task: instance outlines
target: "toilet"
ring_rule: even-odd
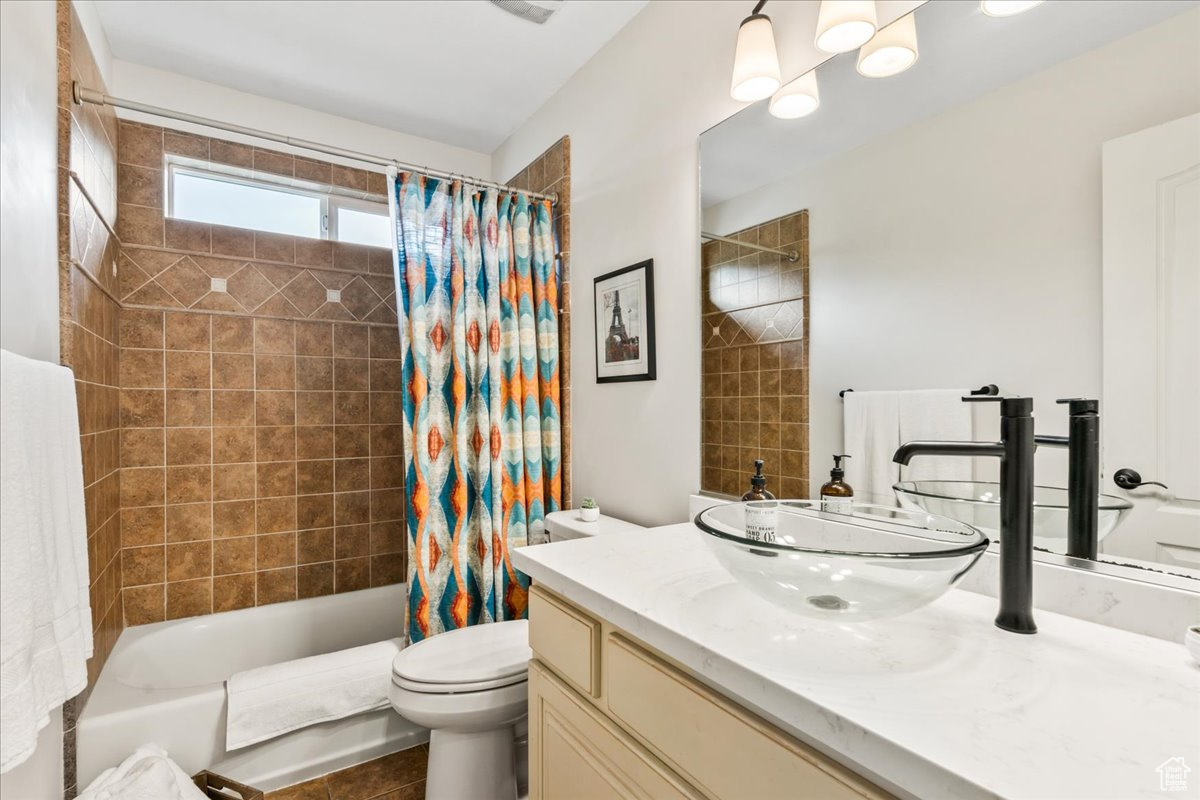
[[[426,800],[515,800],[517,794],[516,736],[527,715],[528,662],[533,655],[528,643],[528,620],[513,620],[459,629],[440,634],[403,649],[394,659],[389,697],[393,708],[403,717],[431,730],[426,788]],[[550,543],[643,528],[605,515],[594,522],[583,522],[576,511],[559,511],[545,517]]]

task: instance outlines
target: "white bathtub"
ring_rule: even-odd
[[[237,671],[402,636],[406,586],[398,585],[128,628],[121,634],[77,723],[77,764],[79,787],[86,787],[103,769],[115,765],[142,743],[153,742],[163,746],[188,774],[207,768],[267,791],[417,745],[428,739],[428,732],[403,719],[390,708],[341,720],[318,724],[228,754],[225,749],[225,680]]]

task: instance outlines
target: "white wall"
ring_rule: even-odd
[[[32,358],[59,362],[59,302],[57,256],[57,200],[56,163],[57,155],[56,18],[54,2],[0,3],[0,347]],[[0,794],[7,800],[38,800],[61,797],[63,789],[62,740],[63,727],[61,710],[55,710],[39,737],[37,749],[27,761],[0,777]]]
[[[1070,396],[1098,396],[1101,389],[1101,142],[1200,110],[1200,11],[1193,11],[1058,65],[805,172],[705,211],[705,224],[727,232],[805,207],[810,210],[812,319],[810,364],[812,477],[814,492],[825,479],[826,454],[840,452],[842,438],[840,388],[958,387],[995,383],[1004,391],[1034,396],[1039,432],[1066,434],[1066,414],[1053,400]],[[1044,449],[1039,456],[1039,483],[1065,483],[1065,453]]]
[[[400,160],[405,162],[487,179],[491,179],[491,159],[489,155],[441,143],[206,82],[117,59],[112,62],[109,95],[264,131]],[[119,109],[117,113],[124,118],[318,158],[361,168],[370,168],[360,162],[323,155],[262,140]]]
[[[494,174],[502,179],[515,173],[563,134],[571,135],[571,254],[573,461],[575,498],[594,495],[607,513],[645,524],[675,523],[687,517],[687,494],[698,490],[700,473],[700,408],[698,134],[741,108],[728,97],[734,40],[740,20],[751,11],[748,2],[651,2],[493,155]],[[655,258],[657,381],[596,385],[591,281],[596,276],[646,258]],[[800,74],[823,59],[811,46],[817,2],[771,4],[785,80]],[[880,22],[887,23],[916,6],[918,2],[880,2]]]
[[[0,347],[23,355],[57,363],[59,359],[59,326],[57,251],[57,132],[56,35],[54,2],[45,1],[25,3],[0,3],[0,208]]]

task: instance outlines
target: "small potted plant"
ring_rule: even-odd
[[[588,522],[597,522],[600,515],[600,509],[595,499],[591,497],[584,497],[581,504],[580,515],[582,520]]]

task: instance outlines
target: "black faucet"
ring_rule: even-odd
[[[1000,609],[994,623],[1000,628],[1015,633],[1032,634],[1037,632],[1032,609],[1034,455],[1035,449],[1031,398],[1021,397],[972,396],[963,398],[965,402],[996,401],[1001,402],[1001,440],[997,442],[956,442],[916,441],[902,444],[893,457],[895,462],[906,466],[916,455],[985,456],[998,457],[1001,461],[1000,488]]]
[[[1058,404],[1067,404],[1069,412],[1069,433],[1068,437],[1041,435],[1035,436],[1035,445],[1069,447],[1068,491],[1067,556],[1096,560],[1098,553],[1099,439],[1098,400],[1083,398],[1058,399]]]

